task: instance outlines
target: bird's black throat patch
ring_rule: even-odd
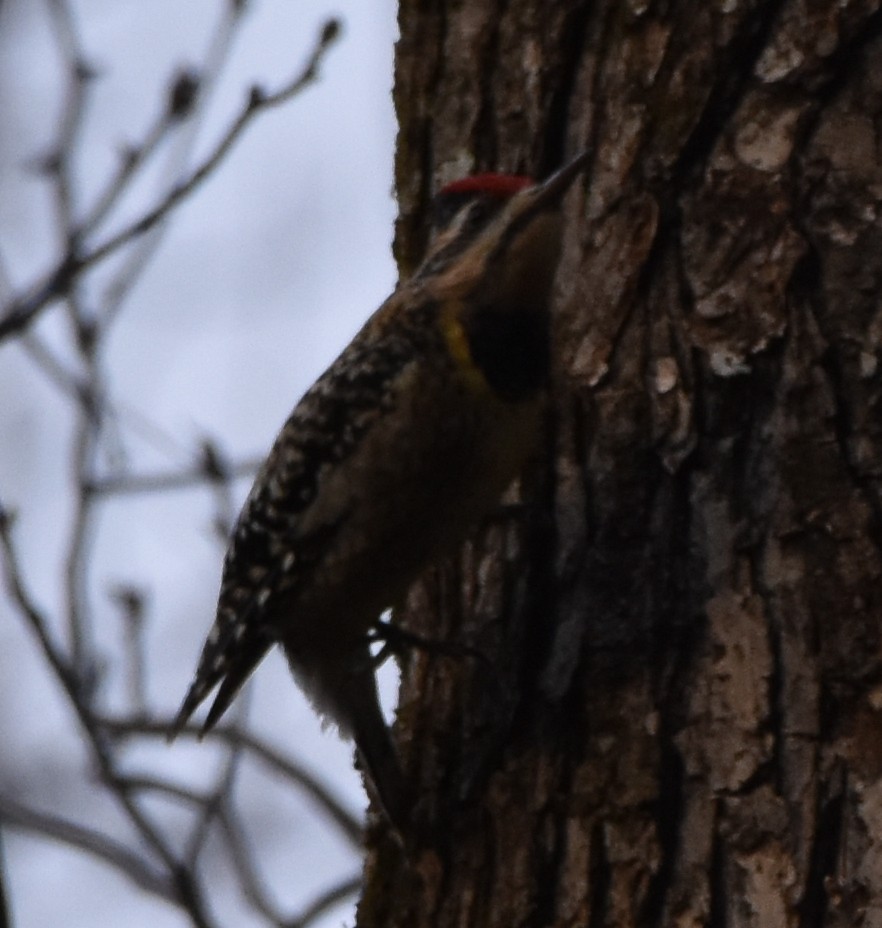
[[[549,350],[549,322],[547,314],[533,311],[503,312],[489,308],[478,308],[472,312],[466,322],[466,330],[470,353],[475,364],[480,369],[491,388],[506,400],[515,402],[530,399],[546,384],[550,365]]]

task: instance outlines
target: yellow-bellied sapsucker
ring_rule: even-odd
[[[549,366],[549,298],[559,251],[561,198],[587,162],[584,154],[539,185],[521,176],[492,174],[467,178],[444,187],[437,201],[447,212],[421,266],[373,315],[336,360],[303,397],[283,427],[242,509],[225,558],[216,620],[207,638],[195,677],[172,730],[174,735],[217,684],[220,688],[203,726],[206,731],[217,721],[259,661],[275,643],[282,646],[296,679],[319,711],[353,737],[363,765],[389,818],[400,830],[407,825],[409,805],[398,761],[379,707],[368,637],[384,610],[400,604],[419,573],[457,545],[494,506],[523,465],[538,432],[542,394]]]

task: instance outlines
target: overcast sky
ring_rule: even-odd
[[[392,0],[339,0],[333,8],[315,0],[254,0],[201,133],[196,162],[242,104],[247,87],[257,81],[273,90],[297,71],[327,15],[342,16],[345,34],[325,60],[320,82],[282,108],[260,117],[211,181],[175,215],[158,253],[128,301],[108,347],[108,377],[115,399],[138,427],[125,435],[132,471],[143,472],[186,466],[202,436],[213,436],[234,460],[264,453],[293,404],[395,284],[390,248],[395,207],[391,196],[395,123],[390,95],[396,7]],[[222,553],[211,533],[212,499],[204,490],[108,503],[102,510],[89,588],[106,652],[118,650],[121,623],[106,593],[117,583],[136,582],[149,592],[148,693],[155,710],[170,714],[181,700],[213,614]],[[87,56],[98,69],[78,170],[77,204],[87,206],[115,163],[121,146],[140,137],[160,105],[172,69],[202,59],[224,0],[74,0]],[[25,286],[58,255],[47,185],[29,168],[53,140],[64,82],[44,0],[5,0],[0,6],[0,250],[13,290]],[[61,613],[59,577],[69,509],[70,408],[17,346],[0,346],[0,501],[18,511],[17,532],[28,580],[42,607],[54,617]],[[90,781],[77,744],[74,719],[40,663],[34,642],[6,600],[0,598],[0,789],[11,790],[34,804],[116,827],[110,809]],[[164,928],[186,924],[180,915],[103,866],[39,840],[2,832],[16,926],[84,928],[102,924]],[[358,866],[354,856],[294,799],[254,776],[243,784],[263,867],[283,908],[294,911],[310,893]],[[261,667],[251,702],[257,729],[309,762],[358,809],[364,801],[347,746],[323,732],[276,656]],[[131,758],[199,782],[211,768],[210,748],[182,745]],[[64,352],[64,322],[56,309],[39,322],[40,335]],[[154,195],[156,178],[148,178],[127,208],[132,216]],[[122,676],[108,669],[109,698],[122,689]],[[233,907],[223,924],[250,925]],[[339,907],[323,925],[352,921]]]

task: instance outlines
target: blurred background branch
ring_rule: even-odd
[[[142,216],[95,244],[85,241],[126,192],[129,182],[152,155],[163,135],[183,124],[194,127],[209,88],[222,70],[223,61],[231,46],[234,25],[238,20],[239,4],[229,4],[230,15],[223,18],[202,78],[187,72],[174,76],[163,121],[149,133],[140,157],[126,154],[111,184],[94,205],[84,225],[77,225],[74,218],[70,166],[84,108],[86,82],[94,76],[75,47],[76,43],[67,8],[61,0],[54,0],[55,19],[63,24],[58,32],[71,68],[70,89],[62,117],[58,145],[44,161],[43,169],[54,181],[59,221],[65,244],[63,254],[42,280],[31,285],[24,296],[11,299],[0,317],[0,340],[28,326],[44,308],[60,297],[71,301],[81,275],[125,247],[137,242],[139,249],[109,287],[103,321],[110,322],[156,245],[156,238],[143,239],[212,175],[256,116],[293,99],[317,79],[323,58],[340,34],[339,20],[331,19],[325,23],[303,69],[277,91],[267,92],[255,84],[251,89],[243,108],[203,161],[182,178],[196,135],[195,131],[186,133],[172,160],[170,173],[173,178],[166,191]],[[74,318],[82,338],[90,340],[104,333],[96,328],[94,320],[84,331],[82,314]]]
[[[254,803],[241,781],[268,775],[295,795],[355,853],[360,853],[362,822],[322,780],[254,731],[243,717],[212,732],[204,749],[211,762],[197,786],[156,758],[169,721],[151,699],[156,653],[151,656],[148,631],[155,618],[149,583],[138,578],[111,583],[105,591],[120,630],[118,648],[108,648],[106,635],[98,635],[93,570],[106,506],[201,487],[212,500],[211,534],[226,536],[235,513],[234,482],[254,473],[259,456],[229,456],[219,438],[203,437],[194,448],[118,396],[109,375],[115,347],[109,331],[125,312],[135,284],[144,277],[181,204],[203,188],[260,115],[295,100],[318,79],[328,51],[341,33],[338,19],[326,19],[298,71],[273,91],[251,84],[244,103],[207,147],[201,142],[211,99],[225,74],[249,4],[223,1],[204,59],[196,66],[176,67],[165,82],[165,94],[137,141],[123,146],[102,177],[96,177],[84,140],[97,85],[108,76],[85,41],[78,5],[68,0],[46,0],[45,10],[58,60],[62,63],[61,102],[51,144],[34,164],[51,195],[55,256],[48,270],[20,284],[4,248],[0,252],[0,348],[15,345],[54,396],[65,416],[67,492],[53,544],[60,542],[58,602],[34,578],[43,575],[19,534],[19,516],[26,512],[0,487],[0,564],[11,615],[29,630],[86,757],[90,789],[112,800],[113,825],[62,810],[64,794],[80,788],[67,783],[44,803],[32,788],[21,789],[0,768],[0,834],[27,834],[101,861],[202,928],[223,924],[216,898],[218,860],[258,924],[309,926],[358,890],[359,878],[348,870],[294,904],[280,903],[276,875],[269,873],[246,826]],[[151,469],[132,464],[129,434],[184,452],[182,465]],[[12,923],[16,907],[0,854],[0,928]],[[131,218],[133,191],[149,179],[155,184],[153,198]],[[124,679],[115,692],[110,677]]]

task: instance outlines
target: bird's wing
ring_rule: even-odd
[[[368,431],[393,407],[395,399],[391,385],[418,355],[412,340],[384,327],[384,319],[396,294],[367,322],[363,330],[303,397],[282,429],[242,509],[225,558],[216,618],[202,651],[196,674],[171,729],[171,737],[178,733],[195,710],[220,682],[220,689],[203,728],[207,731],[220,717],[259,661],[275,641],[270,619],[281,598],[290,599],[308,579],[346,516],[341,504],[322,493],[323,478],[356,450]]]

